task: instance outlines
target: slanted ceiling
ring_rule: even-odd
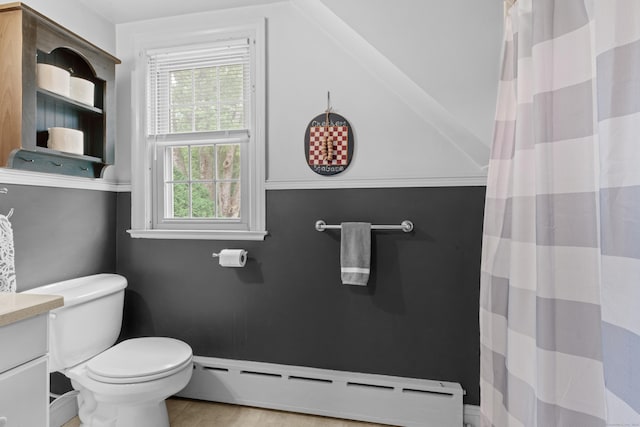
[[[339,17],[320,0],[290,0],[292,4],[312,22],[316,23],[325,33],[360,62],[378,79],[380,83],[399,96],[408,107],[427,123],[438,131],[441,135],[466,156],[480,169],[488,165],[489,153],[488,145],[484,143],[421,87],[391,61]]]

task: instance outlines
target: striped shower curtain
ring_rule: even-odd
[[[640,0],[518,0],[505,20],[505,42],[494,138],[488,176],[483,237],[480,313],[481,347],[481,411],[483,427],[501,426],[575,427],[640,426]]]

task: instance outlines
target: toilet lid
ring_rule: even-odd
[[[126,383],[147,381],[168,376],[182,369],[192,361],[192,348],[184,342],[172,338],[152,337],[125,340],[96,356],[87,363],[87,373],[90,378],[98,381],[112,383]]]

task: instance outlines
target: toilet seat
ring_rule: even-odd
[[[187,365],[192,363],[192,348],[185,343],[171,338],[149,337],[147,338],[137,338],[126,340],[106,350],[87,362],[86,367],[88,377],[99,382],[116,384],[146,382],[169,376],[182,370]]]

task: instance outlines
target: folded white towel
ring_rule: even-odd
[[[16,292],[16,281],[14,259],[15,254],[14,250],[13,231],[8,217],[0,214],[0,292]]]
[[[351,223],[341,223],[341,278],[343,284],[366,286],[369,278],[370,270],[371,236],[371,223]]]

